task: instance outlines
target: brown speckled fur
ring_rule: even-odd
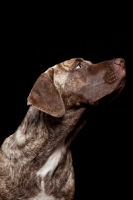
[[[117,90],[121,91],[125,84],[125,65],[123,59],[115,59],[94,64],[81,58],[75,58],[61,63],[49,68],[46,72],[42,73],[34,85],[28,97],[28,105],[31,105],[24,119],[14,134],[13,134],[6,139],[2,145],[0,151],[0,200],[51,200],[72,200],[74,193],[74,175],[70,148],[70,143],[85,124],[87,120],[86,110],[89,109],[88,105],[96,104],[100,99]],[[54,163],[44,177],[39,175],[38,172],[43,166],[46,172],[45,164],[47,166],[48,160],[52,154],[57,151],[58,164],[53,167]]]

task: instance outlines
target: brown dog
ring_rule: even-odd
[[[50,68],[37,79],[28,97],[28,105],[31,105],[23,121],[14,134],[13,134],[4,141],[0,151],[0,200],[72,200],[74,193],[74,175],[71,154],[69,147],[71,142],[75,136],[85,124],[87,120],[85,110],[89,109],[88,104],[92,105],[98,102],[102,98],[116,90],[121,91],[125,84],[125,63],[123,59],[119,58],[94,64],[81,58],[75,58],[56,65]]]

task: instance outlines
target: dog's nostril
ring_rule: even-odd
[[[125,63],[124,59],[120,58],[116,58],[118,59],[115,59],[114,63],[117,65],[122,66],[120,67],[124,67]]]

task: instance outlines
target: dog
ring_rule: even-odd
[[[75,190],[74,183],[74,172],[72,164],[72,159],[70,149],[71,142],[87,121],[88,117],[86,113],[89,109],[90,105],[98,104],[99,101],[106,96],[114,92],[119,94],[123,89],[125,85],[126,75],[125,59],[118,58],[93,64],[92,62],[79,58],[73,58],[52,67],[40,75],[30,92],[28,98],[27,103],[30,107],[23,121],[17,129],[15,133],[6,138],[0,149],[0,200],[73,200]]]

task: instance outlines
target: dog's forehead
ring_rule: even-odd
[[[68,66],[73,65],[76,61],[77,59],[76,58],[72,58],[72,59],[67,60],[61,63],[63,66]]]
[[[76,64],[83,62],[81,63],[85,63],[89,65],[90,65],[94,64],[92,62],[88,60],[84,60],[83,58],[72,58],[72,59],[62,62],[61,65],[65,68],[66,67],[71,69],[72,68],[74,67],[72,66],[78,65]]]
[[[77,65],[82,63],[84,65],[88,66],[92,66],[93,64],[92,62],[88,60],[84,60],[83,58],[79,57],[78,58],[74,58],[64,61],[53,66],[52,69],[54,69],[54,71],[56,74],[57,75],[58,73],[61,74],[64,72],[62,71],[67,72],[72,71]]]
[[[73,69],[74,65],[75,67],[77,63],[78,65],[79,62],[83,62],[85,60],[82,58],[73,58],[68,60],[67,60],[56,65],[55,64],[55,68],[62,68],[68,71],[72,69]]]
[[[88,60],[85,60],[83,61],[90,65],[94,64],[92,62]]]

